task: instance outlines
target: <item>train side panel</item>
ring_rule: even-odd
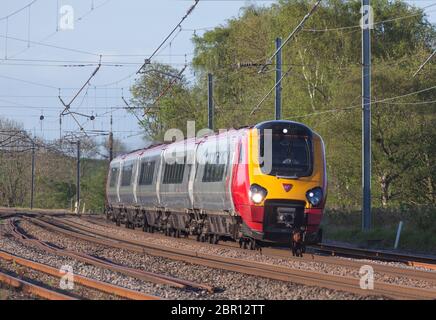
[[[183,141],[169,145],[162,153],[161,160],[162,164],[160,181],[158,186],[160,202],[160,205],[167,210],[173,210],[179,212],[185,212],[186,209],[192,208],[191,198],[189,192],[189,183],[190,173],[193,163],[187,163],[188,153],[191,155],[195,150],[195,141],[191,141]]]
[[[107,182],[106,191],[106,195],[108,204],[111,206],[121,203],[120,202],[118,191],[121,164],[119,160],[114,160],[110,165]]]
[[[194,198],[195,208],[202,209],[209,213],[213,213],[217,214],[225,212],[230,212],[233,208],[229,185],[230,181],[233,155],[235,151],[236,137],[232,134],[228,133],[220,135],[208,137],[198,145],[196,159],[196,172],[195,179],[193,183],[194,187]]]
[[[158,175],[162,161],[162,148],[154,148],[153,150],[145,151],[139,155],[138,166],[138,174],[136,190],[138,205],[145,209],[150,210],[154,209],[160,206],[159,198],[157,192],[158,179]]]
[[[120,202],[124,204],[124,206],[131,206],[135,205],[136,201],[135,200],[134,187],[137,169],[137,163],[138,161],[136,157],[130,157],[121,162],[121,168],[119,188],[119,194]]]

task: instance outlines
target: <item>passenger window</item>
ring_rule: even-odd
[[[165,184],[181,184],[183,181],[184,174],[185,168],[186,158],[184,162],[185,163],[176,163],[178,162],[171,164],[165,164],[164,174],[162,183]]]
[[[145,161],[141,163],[141,170],[140,174],[139,185],[151,185],[153,182],[155,167],[155,161]]]
[[[202,182],[217,182],[222,181],[225,172],[227,159],[227,153],[217,153],[213,154],[208,154],[207,161],[204,167],[204,171],[202,179]]]
[[[123,166],[122,170],[121,185],[123,187],[130,186],[132,181],[132,178],[133,164],[129,164],[131,165],[127,165]]]
[[[110,173],[110,180],[109,187],[113,188],[114,186],[115,188],[118,179],[119,169],[114,167],[112,167]]]

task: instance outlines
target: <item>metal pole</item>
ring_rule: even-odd
[[[282,51],[281,47],[282,43],[282,39],[280,38],[276,38],[276,47],[277,51],[276,60],[276,86],[275,93],[276,91],[275,104],[275,119],[280,121],[281,117],[281,94],[282,88],[281,84],[282,74]]]
[[[113,124],[113,117],[111,113],[110,124],[109,142],[109,161],[110,163],[113,159],[113,132],[112,128]]]
[[[372,219],[371,214],[371,35],[372,11],[370,8],[370,0],[362,0],[362,57],[363,61],[362,70],[362,137],[363,141],[362,158],[362,182],[363,188],[362,211],[362,231],[369,231],[371,228]]]
[[[109,134],[109,161],[112,162],[113,158],[113,134],[111,131]]]
[[[59,115],[59,139],[62,140],[62,115]]]
[[[31,172],[31,194],[30,205],[30,209],[32,210],[34,206],[34,195],[35,177],[35,143],[36,142],[32,141],[32,158],[31,163],[32,161]]]
[[[394,249],[397,249],[399,244],[401,232],[403,227],[403,221],[400,221],[398,226],[396,238],[394,246]]]
[[[214,130],[214,112],[213,93],[213,76],[210,72],[208,75],[208,127],[210,130]]]
[[[80,141],[77,141],[77,178],[76,183],[77,181],[76,189],[76,193],[77,209],[78,207],[77,213],[81,212],[80,211],[80,158],[81,156],[80,143],[81,145]]]

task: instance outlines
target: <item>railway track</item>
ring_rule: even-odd
[[[354,248],[343,246],[327,244],[322,244],[318,245],[311,246],[314,250],[334,256],[341,256],[353,258],[379,260],[389,262],[397,262],[406,264],[412,266],[422,267],[436,270],[436,259],[430,257],[419,255],[413,255],[390,252],[386,251],[365,249],[358,248]]]
[[[87,264],[117,272],[130,277],[158,284],[167,285],[181,289],[188,289],[205,290],[212,293],[215,289],[210,286],[167,276],[135,269],[119,265],[106,260],[100,259],[89,255],[60,248],[41,241],[37,239],[31,238],[17,228],[15,222],[11,220],[8,225],[9,233],[18,241],[24,244],[36,247],[40,249],[54,254],[72,258]],[[43,221],[37,220],[34,218],[30,218],[32,222],[48,227]]]
[[[334,261],[327,256],[336,257],[344,257],[358,259],[376,260],[378,261],[402,263],[409,266],[436,270],[436,259],[431,257],[420,255],[403,254],[381,250],[374,250],[350,247],[341,246],[329,244],[322,244],[318,245],[312,245],[308,247],[310,251],[304,256],[309,257],[309,260],[317,260],[321,262],[325,262],[334,263]],[[290,258],[290,252],[289,248],[285,248],[263,247],[262,252],[269,255],[286,258]],[[105,222],[100,219],[87,217],[86,216],[81,218],[89,222],[98,224],[105,227],[109,226],[122,229],[124,228]],[[220,243],[219,246],[237,248],[240,247],[235,243],[227,242],[225,243]],[[142,231],[129,230],[129,232],[137,232],[142,233]]]
[[[374,285],[374,290],[364,290],[359,287],[359,279],[328,274],[324,274],[319,272],[298,270],[279,266],[240,259],[200,253],[195,251],[176,249],[164,246],[128,239],[108,233],[103,232],[68,221],[62,221],[59,219],[46,217],[38,219],[32,218],[26,219],[41,227],[72,237],[106,246],[128,250],[139,253],[144,253],[208,267],[232,271],[282,281],[287,281],[312,286],[321,287],[348,292],[361,295],[382,296],[397,299],[436,299],[436,292],[432,290],[410,287],[400,286],[376,281]]]
[[[339,259],[336,257],[343,256],[339,254],[338,255],[330,254],[326,256],[312,253],[306,253],[303,258],[296,258],[291,255],[289,249],[271,248],[267,247],[262,249],[262,254],[264,255],[295,261],[300,261],[326,263],[332,265],[343,267],[350,267],[358,269],[362,266],[362,261]],[[397,276],[405,276],[430,282],[436,283],[436,274],[421,270],[411,269],[401,269],[397,267],[365,261],[365,265],[372,266],[375,272],[385,273]],[[218,246],[224,248],[231,248],[234,250],[242,252],[246,252],[246,250],[240,248],[236,243],[230,242],[224,242],[217,245],[214,244],[202,243],[203,246],[209,246],[212,248]],[[126,230],[122,227],[118,227],[112,224],[94,218],[90,219],[85,218],[84,220],[105,227],[119,228],[121,230]],[[436,265],[430,264],[419,264],[409,261],[405,264],[412,266],[418,266],[430,269]],[[189,243],[196,242],[193,238],[179,238],[178,241]],[[129,229],[128,232],[135,233],[139,235],[144,235],[143,231]],[[168,237],[158,233],[154,233],[153,236],[158,238],[167,239]],[[68,223],[69,219],[63,219],[63,223]],[[76,222],[76,226],[81,224]]]
[[[1,282],[9,286],[28,294],[34,295],[44,299],[53,300],[78,300],[71,296],[60,293],[35,284],[10,275],[2,272],[0,272],[0,282]]]
[[[431,257],[420,255],[403,254],[381,250],[374,250],[342,246],[330,244],[309,245],[309,250],[313,252],[308,254],[311,260],[318,260],[326,262],[322,257],[324,256],[341,257],[345,257],[357,259],[363,259],[402,263],[410,266],[436,270],[436,259]],[[38,211],[7,209],[4,208],[0,210],[0,219],[6,219],[14,217],[30,217],[37,218],[46,216],[55,217],[77,217],[77,215],[64,212],[60,213],[54,210]],[[289,249],[267,248],[262,249],[264,253],[280,257],[289,257]],[[115,226],[96,218],[92,218],[84,215],[83,219],[103,226]],[[234,248],[238,245],[231,243],[219,244],[222,246],[229,246]],[[323,255],[315,255],[311,253],[318,253]],[[320,257],[318,259],[314,256]],[[134,232],[134,230],[128,230]]]
[[[131,290],[85,277],[76,274],[72,274],[75,283],[82,285],[86,287],[112,295],[115,295],[122,298],[133,300],[155,300],[159,299],[158,297],[147,295],[143,293]],[[61,278],[63,276],[58,269],[26,259],[8,253],[0,250],[0,260],[8,261],[13,263],[57,278]],[[44,298],[58,300],[61,296],[55,290],[53,295],[43,295],[36,293],[35,294]],[[42,291],[43,294],[46,291]]]
[[[32,210],[26,209],[4,208],[0,208],[0,220],[2,219],[6,219],[14,217],[38,217],[43,215],[56,216],[60,217],[65,216],[72,216],[74,215],[65,210],[44,210],[40,209],[36,210],[36,209]]]

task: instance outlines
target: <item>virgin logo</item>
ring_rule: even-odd
[[[284,182],[283,187],[286,192],[289,192],[293,187],[293,185],[291,184],[285,184]]]

